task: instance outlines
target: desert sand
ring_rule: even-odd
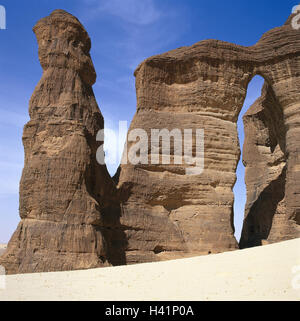
[[[148,300],[181,300],[185,301],[190,300],[202,301],[213,300],[300,300],[300,238],[270,245],[212,255],[163,262],[75,271],[12,275],[6,277],[6,289],[0,289],[0,300]]]

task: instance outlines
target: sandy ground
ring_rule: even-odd
[[[300,239],[296,239],[271,245],[213,255],[155,263],[77,271],[14,275],[6,277],[6,289],[0,289],[0,300],[142,300],[181,300],[185,301],[190,300],[198,301],[211,300],[300,300]]]

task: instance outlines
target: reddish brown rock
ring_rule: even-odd
[[[39,58],[43,71],[43,75],[32,96],[29,109],[30,120],[24,128],[23,141],[25,152],[25,163],[20,186],[20,211],[21,221],[8,245],[7,251],[1,259],[1,264],[5,266],[8,273],[20,273],[46,271],[68,270],[97,267],[107,265],[107,241],[102,230],[103,210],[106,206],[114,187],[106,168],[97,164],[95,156],[97,148],[96,135],[98,130],[103,128],[103,118],[98,107],[91,87],[97,78],[89,53],[91,45],[89,36],[76,18],[62,10],[56,10],[49,16],[39,21],[34,28],[39,47]]]
[[[234,237],[233,216],[233,189],[236,179],[236,169],[240,156],[240,150],[236,123],[245,98],[249,82],[257,73],[265,78],[266,84],[262,97],[245,116],[246,137],[244,161],[247,167],[246,175],[248,195],[245,223],[241,247],[299,237],[300,211],[300,104],[300,32],[291,27],[292,15],[284,26],[269,31],[253,47],[243,47],[216,40],[208,40],[147,59],[136,69],[137,111],[130,128],[146,130],[149,138],[153,129],[204,130],[204,171],[197,175],[187,175],[188,164],[140,164],[122,164],[115,178],[111,180],[105,166],[96,164],[96,132],[103,127],[103,120],[92,91],[96,76],[89,54],[91,40],[78,20],[64,11],[57,10],[37,24],[34,29],[39,43],[39,57],[44,73],[30,101],[30,121],[24,128],[25,164],[20,187],[20,223],[0,261],[10,273],[64,270],[153,261],[234,250],[239,247]],[[190,138],[190,151],[196,151],[196,140]],[[129,151],[135,142],[127,141]],[[173,156],[180,152],[171,147]],[[162,156],[161,148],[154,155]],[[118,191],[113,182],[118,183]]]
[[[286,195],[286,182],[287,162],[288,156],[286,150],[286,128],[282,108],[278,102],[271,86],[265,84],[261,96],[244,116],[245,140],[243,152],[243,162],[246,168],[245,178],[247,189],[247,202],[245,210],[245,217],[240,245],[241,248],[262,245],[290,239],[299,236],[299,220],[289,216],[289,211],[287,211]]]
[[[245,218],[240,245],[242,248],[251,246],[260,245],[267,242],[274,242],[290,238],[289,231],[292,231],[292,226],[288,226],[293,222],[288,219],[286,211],[285,187],[287,163],[286,146],[286,130],[284,123],[282,108],[278,102],[272,89],[269,85],[265,84],[262,91],[262,96],[249,109],[243,118],[244,122],[245,138],[243,153],[243,162],[246,168],[245,178],[247,189],[247,202],[245,210]]]
[[[268,31],[254,47],[244,47],[214,40],[202,41],[190,47],[183,47],[145,60],[136,70],[137,110],[130,129],[143,128],[150,134],[151,129],[198,128],[205,129],[205,168],[201,175],[189,176],[185,174],[186,165],[125,164],[121,166],[119,183],[119,187],[124,194],[121,222],[124,226],[128,242],[126,253],[127,263],[133,263],[158,260],[233,250],[237,248],[233,225],[233,206],[234,198],[232,190],[236,180],[236,169],[240,155],[236,122],[246,96],[248,84],[253,77],[258,74],[264,77],[268,85],[268,99],[269,115],[265,112],[264,119],[269,125],[257,123],[258,127],[251,135],[255,141],[249,141],[249,145],[255,144],[256,134],[264,140],[268,130],[272,131],[272,144],[257,169],[247,170],[248,198],[248,213],[252,203],[258,207],[253,214],[247,216],[242,240],[243,246],[250,246],[245,235],[251,217],[255,217],[254,230],[259,229],[262,221],[267,220],[267,235],[273,222],[274,224],[270,236],[264,239],[275,241],[299,237],[300,185],[300,134],[299,116],[300,111],[300,32],[291,27],[292,16],[284,26]],[[252,167],[258,161],[261,150],[253,145],[245,154],[252,154]],[[255,202],[260,193],[264,200],[259,203]],[[267,193],[261,194],[266,187]],[[266,207],[271,213],[265,213]],[[128,148],[133,144],[128,141]],[[255,235],[255,239],[263,237]],[[261,146],[267,143],[262,141]]]

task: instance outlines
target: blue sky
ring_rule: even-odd
[[[18,210],[18,186],[23,165],[22,129],[28,119],[28,101],[42,73],[38,60],[36,39],[31,29],[37,21],[55,9],[64,9],[78,17],[88,31],[92,41],[91,54],[98,77],[94,89],[99,106],[105,118],[106,127],[117,130],[119,120],[126,120],[130,123],[136,108],[136,102],[133,72],[137,65],[147,57],[206,39],[218,39],[247,46],[255,44],[264,32],[272,28],[282,25],[290,14],[293,6],[298,4],[298,1],[280,0],[254,0],[250,1],[240,0],[225,1],[187,0],[68,0],[64,1],[50,0],[30,0],[26,1],[10,0],[0,0],[0,5],[5,6],[7,15],[7,30],[0,30],[1,47],[0,56],[0,225],[0,243],[6,243],[15,229],[19,221]],[[244,169],[240,162],[238,169],[238,179],[235,189],[235,222],[239,239],[245,202]],[[243,139],[242,115],[259,95],[264,80],[257,76],[250,84],[245,104],[239,119],[239,134],[242,143]],[[116,166],[110,166],[109,169],[112,174]]]

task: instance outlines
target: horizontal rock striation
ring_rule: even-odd
[[[247,189],[247,202],[245,212],[245,219],[240,244],[241,248],[259,245],[291,238],[291,236],[289,232],[293,230],[292,225],[287,215],[286,210],[285,188],[287,164],[286,145],[286,130],[284,123],[282,108],[277,101],[273,91],[269,85],[265,84],[262,91],[262,96],[249,109],[243,118],[244,122],[245,140],[243,151],[243,162],[246,168],[245,178]]]
[[[128,263],[135,263],[234,250],[238,247],[234,237],[233,216],[233,206],[234,198],[232,190],[236,180],[236,169],[240,156],[240,151],[237,133],[237,119],[244,102],[249,82],[257,74],[263,76],[266,81],[268,89],[268,112],[264,115],[266,123],[250,134],[253,139],[270,134],[265,132],[270,125],[272,133],[272,146],[261,163],[258,171],[247,169],[248,201],[242,246],[249,246],[254,242],[245,236],[252,220],[255,232],[260,229],[263,221],[265,232],[270,242],[299,237],[299,198],[300,186],[298,178],[299,170],[299,143],[300,73],[300,39],[299,32],[291,27],[292,15],[285,25],[267,32],[256,45],[248,48],[216,40],[202,41],[190,47],[183,47],[145,60],[136,70],[137,111],[129,130],[140,128],[146,129],[149,137],[151,129],[194,129],[204,129],[204,171],[199,175],[185,175],[188,165],[164,165],[162,161],[158,164],[123,164],[120,169],[119,188],[123,194],[123,208],[121,224],[128,227],[125,231],[127,240],[126,257]],[[252,154],[253,168],[260,157],[261,148],[253,145],[246,155]],[[251,203],[258,207],[254,215]],[[262,193],[262,201],[258,203],[256,199]],[[192,143],[192,150],[196,149],[195,138]],[[249,146],[256,142],[248,138]],[[254,235],[256,241],[264,236]],[[127,141],[129,149],[133,142]],[[251,131],[250,126],[246,136]],[[161,149],[159,155],[164,155]],[[264,212],[268,208],[269,213]]]
[[[39,21],[34,28],[39,47],[39,57],[43,72],[42,77],[35,89],[29,105],[30,120],[24,128],[23,141],[25,152],[25,163],[20,186],[20,213],[21,221],[0,261],[5,267],[8,273],[17,273],[38,272],[90,268],[108,265],[107,256],[107,242],[103,233],[103,213],[115,188],[105,167],[97,164],[95,156],[97,148],[96,135],[98,130],[103,128],[103,118],[98,107],[91,87],[97,78],[89,53],[91,44],[89,36],[76,18],[62,10],[56,10],[49,16]]]
[[[283,26],[265,33],[255,46],[244,47],[216,40],[202,41],[190,47],[183,47],[145,60],[136,70],[137,111],[131,124],[123,160],[130,159],[134,147],[136,152],[136,162],[123,162],[114,178],[110,177],[105,166],[96,162],[97,143],[96,138],[97,131],[103,128],[103,118],[96,103],[92,88],[96,75],[89,53],[91,44],[87,33],[76,18],[62,10],[56,10],[49,16],[38,22],[34,29],[39,45],[39,59],[44,71],[30,102],[30,120],[24,128],[23,140],[25,152],[25,163],[20,186],[20,223],[0,261],[10,273],[69,270],[155,261],[234,250],[239,247],[234,236],[233,215],[234,196],[232,190],[236,180],[236,168],[241,155],[237,131],[237,120],[246,96],[248,84],[255,75],[261,75],[266,82],[261,98],[252,106],[244,117],[246,137],[243,157],[246,168],[247,202],[243,232],[240,248],[299,237],[300,211],[300,33],[291,26],[293,14]],[[181,134],[181,143],[176,146],[174,137],[165,136],[152,143],[153,130],[169,132],[171,136]],[[165,147],[169,142],[171,151],[170,164],[166,164],[167,155]],[[147,155],[144,159],[136,144],[139,140]],[[204,158],[201,149],[200,134],[204,133]],[[183,150],[189,155],[182,163],[178,162]],[[195,155],[201,169],[189,162]],[[135,129],[143,130],[139,135],[133,135]],[[189,135],[185,130],[193,131],[194,136]]]

